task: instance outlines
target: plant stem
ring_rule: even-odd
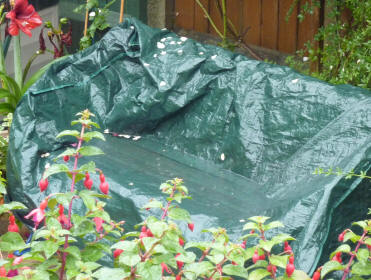
[[[227,22],[226,5],[226,0],[222,0],[222,10],[223,16],[222,14],[223,18],[223,39],[222,43],[224,47],[225,46],[227,45]]]
[[[170,205],[172,201],[173,200],[169,200],[165,209],[162,215],[161,220],[163,220],[166,216]],[[173,186],[172,192],[170,196],[171,199],[173,196],[174,196],[176,188],[174,187]]]
[[[5,58],[4,59],[3,45],[0,39],[0,71],[6,74],[7,75],[6,71]],[[1,79],[2,88],[7,89],[7,87],[6,82],[5,82],[2,80]]]
[[[354,254],[352,254],[350,259],[348,263],[346,269],[345,267],[344,273],[342,277],[342,280],[345,280],[347,277],[350,271],[350,267],[352,264],[354,258],[358,250],[362,243],[368,232],[369,231],[365,230],[364,231],[359,241],[358,242],[356,247],[354,251]]]
[[[72,175],[71,192],[74,192],[76,173],[79,156],[79,155],[78,151],[75,156],[75,158],[73,170]],[[65,266],[67,253],[65,252],[64,251],[62,258],[62,264],[60,272],[59,280],[63,280]],[[72,209],[73,199],[75,198],[72,198],[69,204],[68,215],[68,229],[70,229],[71,223]],[[77,149],[76,148],[77,152],[81,147],[83,140],[83,138],[85,127],[83,124],[78,142]],[[68,241],[69,235],[65,235],[65,240],[64,249],[68,248]]]
[[[205,15],[216,32],[219,36],[219,37],[223,39],[223,35],[216,26],[210,15],[206,9],[205,8],[200,1],[201,0],[196,0],[197,3],[203,11]]]
[[[122,23],[123,22],[124,10],[125,0],[121,0],[120,12],[119,23]]]
[[[14,36],[14,70],[15,80],[21,90],[22,87],[22,79],[23,81],[22,74],[22,69],[21,56],[20,39],[20,35],[16,36]]]
[[[88,25],[89,13],[88,6],[87,8],[88,2],[90,0],[87,0],[86,5],[85,21],[84,28],[84,37],[88,36],[87,35],[87,29]]]

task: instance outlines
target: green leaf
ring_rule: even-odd
[[[348,242],[346,241],[350,240],[354,243],[358,242],[360,240],[360,236],[351,231],[348,231],[344,236],[344,241],[342,242]]]
[[[15,107],[8,103],[3,102],[5,103],[0,103],[0,113],[3,114],[13,113],[15,111]]]
[[[345,267],[338,262],[336,261],[330,261],[325,263],[321,271],[321,278],[325,277],[327,274],[333,271],[343,270],[344,268]]]
[[[352,223],[352,225],[357,225],[361,227],[363,229],[365,229],[367,227],[367,223],[364,221],[360,221]]]
[[[92,156],[101,155],[105,153],[99,148],[94,146],[93,146],[85,146],[81,148],[80,148],[78,152],[83,156]]]
[[[294,240],[296,239],[287,234],[281,233],[283,234],[279,234],[275,236],[270,240],[273,242],[275,243],[273,244],[278,244],[283,242],[286,241],[290,240]]]
[[[178,255],[179,256],[175,259],[178,261],[182,261],[184,263],[193,263],[195,261],[196,257],[196,255],[192,252],[185,252],[185,253]]]
[[[84,134],[83,139],[84,141],[88,142],[94,138],[101,139],[99,140],[105,141],[105,138],[103,134],[97,131],[91,131],[93,132],[88,132]]]
[[[245,279],[249,278],[248,277],[248,274],[246,270],[243,266],[237,265],[228,264],[224,266],[223,267],[223,273],[230,275],[241,277]]]
[[[58,244],[50,240],[47,240],[45,243],[44,252],[47,259],[48,259],[56,253],[59,247]]]
[[[121,263],[130,266],[134,266],[138,264],[141,260],[140,255],[139,257],[138,252],[128,251],[123,254],[120,255],[119,259],[119,263]]]
[[[80,172],[86,172],[95,173],[96,169],[96,167],[95,162],[92,161],[88,162],[89,163],[83,165],[79,168]]]
[[[253,229],[255,230],[259,230],[259,228],[257,224],[253,222],[249,222],[245,224],[243,228],[243,230],[249,230]]]
[[[270,217],[262,216],[255,216],[248,218],[248,219],[255,222],[259,224],[264,224],[266,220],[267,221],[269,218],[270,220]]]
[[[371,238],[367,238],[364,242],[366,245],[370,245],[371,247]]]
[[[163,232],[167,230],[168,229],[168,225],[164,222],[160,221],[153,221],[148,220],[148,224],[147,222],[149,228],[153,234],[154,236],[159,237],[163,234]]]
[[[269,273],[266,269],[262,269],[258,268],[260,269],[256,269],[251,272],[250,273],[248,277],[249,280],[259,280],[264,278],[270,275],[270,271]]]
[[[131,273],[120,268],[114,268],[102,267],[95,272],[93,273],[93,277],[97,278],[98,280],[117,279],[124,279],[130,276]]]
[[[259,240],[259,243],[260,247],[264,249],[265,251],[270,252],[272,248],[276,243],[271,240]]]
[[[284,274],[283,280],[311,280],[311,279],[304,271],[298,270],[294,270],[294,271],[290,278],[285,275]]]
[[[81,253],[81,257],[84,262],[95,262],[101,259],[104,255],[104,254],[101,247],[96,244],[89,244],[91,245],[87,245]]]
[[[67,148],[65,151],[57,156],[56,159],[61,158],[65,156],[74,156],[76,153],[76,149],[71,148]]]
[[[371,275],[371,262],[357,262],[359,263],[355,263],[352,267],[352,274],[362,275],[363,276],[367,276]]]
[[[274,255],[272,254],[269,259],[272,264],[279,267],[285,268],[287,264],[289,256],[287,255],[277,256],[279,255]]]
[[[81,256],[80,249],[78,247],[74,246],[69,246],[68,248],[64,249],[64,252],[66,252],[71,255],[75,258],[79,260],[81,260]]]
[[[59,138],[67,136],[72,136],[78,138],[80,137],[80,132],[76,130],[65,130],[61,132],[55,137],[58,138]]]
[[[152,208],[161,208],[159,209],[163,208],[163,204],[159,201],[155,200],[151,200],[153,201],[149,201],[145,206],[144,204],[143,209]]]
[[[335,251],[331,253],[330,257],[330,261],[335,255],[335,254],[339,252],[348,253],[351,251],[351,247],[347,244],[342,244],[344,245],[340,245]]]
[[[85,220],[79,224],[74,226],[71,231],[75,236],[83,236],[93,231],[94,231],[93,225],[91,221],[87,220]]]
[[[64,193],[56,194],[55,197],[58,203],[66,206],[69,205],[70,202],[75,194],[75,192],[66,192],[68,193]]]
[[[168,213],[168,217],[171,219],[176,220],[183,220],[189,223],[191,223],[191,220],[189,212],[187,210],[180,208],[171,208]]]
[[[49,273],[47,271],[41,270],[36,270],[32,276],[33,277],[29,279],[32,280],[49,280],[50,278]]]
[[[7,204],[0,205],[0,216],[3,213],[13,210],[22,209],[26,209],[28,208],[21,203],[19,202],[11,202]]]
[[[47,169],[46,170],[43,175],[43,179],[45,179],[52,175],[59,173],[65,172],[63,173],[65,173],[69,172],[69,168],[64,164],[53,164]]]
[[[87,209],[91,210],[95,210],[96,208],[96,201],[94,197],[92,196],[88,190],[84,190],[80,192],[79,195],[82,199],[84,203],[84,204],[87,208]]]
[[[137,265],[137,269],[138,273],[142,279],[151,280],[157,280],[162,279],[162,269],[160,265],[154,265],[149,262],[142,262]]]
[[[274,221],[268,224],[263,227],[265,231],[275,228],[280,227],[284,227],[283,223],[282,223],[278,221]]]
[[[215,267],[210,262],[204,261],[203,262],[197,263],[186,264],[184,267],[184,273],[186,277],[186,279],[197,279],[197,277],[206,275]]]
[[[361,262],[367,262],[370,256],[369,251],[370,250],[366,249],[360,248],[362,249],[359,249],[356,255],[357,255],[357,259]]]
[[[6,233],[0,237],[0,250],[9,252],[12,251],[21,250],[27,247],[27,246],[22,238],[19,234],[20,233],[12,232],[8,232]]]

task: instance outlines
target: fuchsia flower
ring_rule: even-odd
[[[47,207],[48,201],[46,198],[40,205],[39,208],[37,208],[31,211],[25,218],[28,219],[32,218],[32,219],[35,224],[35,230],[41,222],[42,222],[45,217],[45,208]]]
[[[67,218],[64,214],[64,208],[62,204],[60,204],[59,207],[59,214],[58,218],[57,218],[60,223],[61,224],[63,228],[69,228],[69,222]]]
[[[17,224],[15,222],[15,217],[12,215],[9,216],[9,220],[8,231],[11,232],[19,232],[19,228]]]
[[[28,4],[28,0],[17,0],[12,10],[6,14],[6,18],[10,19],[10,24],[8,30],[10,35],[15,36],[19,35],[19,29],[30,37],[33,36],[32,35],[30,30],[36,28],[42,24],[42,20],[38,13],[36,12],[34,7],[30,4]]]
[[[103,229],[102,225],[104,222],[104,220],[102,218],[98,217],[94,217],[93,220],[94,221],[96,226],[96,230],[98,233],[102,231]]]

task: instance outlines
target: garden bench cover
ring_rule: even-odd
[[[242,234],[242,226],[249,216],[264,215],[283,222],[287,226],[282,230],[298,239],[293,244],[298,267],[308,272],[313,271],[324,248],[333,248],[337,234],[353,220],[364,218],[370,205],[370,184],[358,178],[347,180],[339,176],[318,176],[312,174],[317,167],[339,167],[344,170],[368,171],[371,147],[371,96],[369,91],[346,85],[335,86],[298,73],[289,68],[257,61],[215,46],[205,45],[175,34],[167,30],[153,29],[134,19],[127,19],[124,23],[111,29],[102,40],[91,47],[54,64],[38,82],[31,87],[16,109],[10,135],[8,165],[9,199],[24,202],[31,210],[47,195],[53,192],[69,191],[70,184],[64,175],[51,177],[47,192],[40,193],[38,183],[46,165],[71,143],[62,138],[56,140],[55,135],[68,128],[76,113],[87,108],[94,113],[101,128],[118,134],[106,134],[106,141],[95,142],[106,154],[95,159],[98,167],[104,171],[113,199],[106,205],[113,219],[126,221],[125,227],[127,232],[149,212],[139,209],[151,198],[164,199],[159,189],[161,183],[175,177],[183,178],[193,199],[181,204],[189,211],[196,226],[193,233],[186,229],[186,224],[180,224],[189,239],[208,238],[200,229],[215,227],[225,227],[236,242]],[[75,211],[82,211],[82,204],[75,203]],[[96,174],[93,178],[97,189],[99,180]]]

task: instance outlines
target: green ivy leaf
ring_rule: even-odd
[[[256,269],[251,272],[248,276],[248,280],[260,280],[270,275],[270,271],[269,273],[266,269],[262,269],[258,268],[260,269]]]
[[[105,153],[99,148],[94,146],[93,146],[84,146],[78,150],[79,154],[81,154],[83,156],[92,156],[101,155]]]
[[[338,262],[336,261],[330,261],[325,263],[321,271],[321,278],[323,278],[329,273],[333,271],[343,270],[344,268],[345,267]]]
[[[47,259],[48,259],[56,253],[59,247],[57,243],[50,240],[46,240],[48,241],[45,241],[44,252]]]
[[[168,215],[169,218],[175,220],[183,220],[189,223],[191,223],[191,220],[189,212],[187,210],[180,208],[173,208],[169,210]]]
[[[77,138],[80,137],[80,132],[76,130],[65,130],[61,132],[55,137],[58,138],[68,136],[72,136]]]
[[[65,172],[63,173],[65,173],[69,172],[69,168],[64,164],[53,164],[47,169],[45,171],[43,175],[43,179],[45,179],[52,175],[59,173]]]

